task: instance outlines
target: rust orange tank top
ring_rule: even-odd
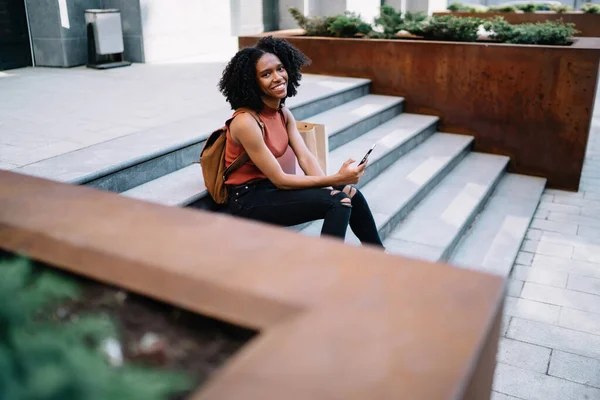
[[[285,119],[283,113],[265,105],[262,111],[258,114],[260,119],[264,124],[264,139],[267,146],[274,156],[278,158],[284,155],[288,148],[289,142]],[[239,185],[253,180],[267,178],[251,160],[229,175],[225,183],[228,185]],[[226,138],[225,155],[225,163],[228,167],[243,151],[243,147],[232,140],[229,130],[228,129]]]

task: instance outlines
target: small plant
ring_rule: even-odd
[[[343,14],[334,17],[328,28],[331,34],[336,37],[351,37],[368,35],[372,30],[371,25],[363,21],[359,15],[348,11]]]
[[[454,12],[484,12],[488,9],[487,8],[483,6],[465,4],[460,2],[454,2],[447,6],[447,10]]]
[[[530,24],[511,25],[500,17],[484,23],[484,29],[492,32],[490,38],[503,42],[515,44],[561,45],[569,45],[569,39],[578,32],[572,23],[566,24],[561,21],[548,21],[540,23]]]
[[[419,24],[427,19],[427,16],[422,12],[406,12],[403,16],[400,11],[397,11],[392,7],[388,5],[383,5],[380,10],[380,16],[375,19],[375,24],[380,26],[383,30],[380,32],[374,31],[369,34],[369,37],[374,38],[393,38],[400,30],[407,30]]]
[[[585,13],[596,14],[600,14],[600,5],[598,4],[586,3],[581,7],[581,11],[582,11]]]
[[[528,3],[530,4],[524,4],[516,5],[516,8],[521,11],[528,13],[531,13],[535,11],[536,9],[536,5],[532,3]]]
[[[435,16],[424,22],[415,24],[406,28],[411,33],[432,40],[471,42],[476,41],[478,37],[478,29],[482,22],[481,18],[467,17],[457,17],[449,15],[443,16]]]
[[[190,383],[184,375],[130,366],[111,367],[96,349],[102,340],[116,335],[116,329],[110,320],[99,315],[93,315],[74,321],[55,322],[47,309],[62,300],[75,299],[80,295],[79,287],[73,280],[46,268],[36,268],[24,259],[0,260],[0,399],[23,400],[107,400],[111,399],[154,400],[162,399],[174,392],[189,389]]]
[[[550,8],[551,10],[556,12],[557,13],[562,13],[570,11],[571,11],[574,9],[570,6],[562,4],[561,4],[559,5],[551,5]]]
[[[517,9],[527,13],[531,13],[537,11],[549,11],[551,10],[551,6],[547,4],[532,3],[529,3],[525,4],[520,4],[515,6]]]
[[[490,6],[488,9],[489,12],[506,12],[504,13],[516,12],[517,10],[517,8],[515,6],[511,5],[505,5],[503,6]]]
[[[302,14],[297,8],[291,7],[288,10],[294,19],[301,28],[305,30],[308,36],[331,36],[331,32],[329,31],[329,27],[333,21],[334,21],[335,17],[307,17]]]
[[[375,19],[375,24],[380,25],[383,29],[381,37],[384,38],[388,38],[392,37],[401,29],[403,25],[403,20],[401,11],[396,11],[392,6],[388,5],[383,5],[380,9],[380,16]],[[377,34],[373,34],[372,37]]]

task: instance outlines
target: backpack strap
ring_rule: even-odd
[[[223,177],[224,182],[230,174],[239,168],[251,159],[245,150],[224,170]],[[262,134],[264,139],[265,133],[264,123],[260,119],[257,113],[251,109],[245,108],[240,108],[235,111],[233,115],[226,123],[226,128],[229,129],[229,125],[232,120],[238,115],[242,113],[247,113],[251,115],[255,120],[258,124],[261,129]]]

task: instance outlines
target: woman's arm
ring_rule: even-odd
[[[325,172],[321,168],[314,154],[310,152],[305,143],[297,128],[296,120],[290,110],[284,106],[283,111],[285,115],[287,124],[287,130],[289,138],[289,142],[298,160],[300,166],[306,175],[317,176],[325,176]]]
[[[363,174],[366,164],[356,167],[351,166],[354,160],[347,160],[342,166],[338,173],[328,176],[303,176],[287,174],[283,171],[278,161],[265,144],[260,128],[252,116],[244,113],[237,116],[230,124],[230,132],[232,139],[242,145],[252,161],[271,182],[280,189],[291,189],[314,188],[347,184],[356,184]]]

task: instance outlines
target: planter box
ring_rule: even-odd
[[[485,400],[490,398],[501,321],[505,282],[501,277],[388,255],[378,249],[350,246],[333,239],[307,237],[291,231],[217,214],[153,204],[86,187],[70,185],[0,170],[0,249],[21,253],[54,266],[198,313],[260,331],[255,337],[238,352],[191,398],[204,400],[221,399],[338,399]]]
[[[576,36],[585,37],[600,37],[600,14],[594,14],[579,12],[569,12],[559,13],[548,11],[540,11],[531,13],[499,12],[486,12],[482,13],[466,12],[454,12],[447,11],[443,12],[434,12],[433,15],[441,16],[442,15],[449,15],[465,17],[492,18],[498,16],[502,16],[508,23],[513,24],[534,23],[548,21],[556,21],[561,20],[566,23],[574,23],[576,29],[581,32]]]
[[[446,42],[418,40],[389,40],[345,39],[298,36],[298,32],[285,31],[282,36],[312,59],[312,64],[304,72],[329,75],[367,78],[372,80],[371,93],[406,97],[405,112],[440,116],[440,131],[475,136],[475,151],[505,155],[511,158],[509,167],[512,172],[546,177],[551,188],[578,191],[579,183],[592,117],[600,56],[600,39],[576,38],[571,46],[543,46]],[[239,37],[240,48],[256,44],[260,36]],[[266,33],[278,36],[280,32]]]

